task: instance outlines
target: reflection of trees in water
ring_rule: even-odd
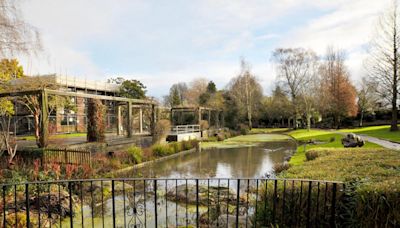
[[[273,164],[283,162],[285,157],[289,155],[295,148],[294,143],[287,141],[282,142],[270,142],[251,147],[207,149],[199,153],[193,153],[184,155],[174,158],[154,163],[141,169],[137,169],[129,173],[129,177],[186,177],[190,178],[197,177],[199,178],[204,177],[260,177],[272,169]]]

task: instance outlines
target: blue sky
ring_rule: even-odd
[[[357,80],[365,74],[362,69],[362,61],[366,56],[365,46],[373,34],[377,18],[380,12],[388,6],[388,0],[381,1],[377,0],[314,0],[253,0],[241,1],[237,0],[221,1],[216,0],[188,1],[178,1],[156,0],[151,1],[111,0],[89,0],[85,1],[73,0],[24,0],[21,5],[24,18],[41,32],[45,51],[37,56],[20,58],[28,74],[43,74],[54,73],[93,80],[102,81],[114,76],[139,79],[147,85],[149,95],[160,97],[168,93],[169,88],[173,83],[182,81],[187,82],[200,77],[215,81],[219,88],[224,88],[231,78],[238,74],[240,57],[243,57],[251,63],[252,69],[262,83],[265,93],[269,94],[276,80],[273,65],[270,60],[271,52],[277,47],[301,47],[313,49],[322,56],[329,44],[346,50],[348,55],[347,63],[353,79]]]

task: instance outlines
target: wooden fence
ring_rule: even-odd
[[[83,165],[85,164],[91,166],[91,152],[89,151],[84,150],[64,149],[45,149],[43,153],[43,156],[42,160],[43,164],[50,163],[68,164],[79,165]]]

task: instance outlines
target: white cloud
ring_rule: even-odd
[[[22,61],[30,73],[62,73],[90,79],[103,80],[110,75],[131,75],[142,80],[148,87],[151,95],[160,96],[168,92],[169,85],[181,81],[189,81],[196,77],[204,76],[215,81],[220,88],[226,85],[232,77],[239,73],[239,57],[243,55],[253,64],[253,70],[260,79],[266,93],[270,91],[275,81],[274,70],[268,59],[271,51],[276,47],[300,46],[316,50],[319,54],[323,54],[329,44],[347,50],[349,55],[347,63],[351,72],[358,78],[362,75],[361,62],[365,55],[361,48],[369,39],[370,33],[378,14],[390,0],[379,1],[357,0],[352,1],[344,0],[329,1],[323,0],[284,0],[280,1],[270,0],[222,0],[218,1],[212,0],[181,2],[110,0],[90,0],[82,1],[42,0],[40,1],[24,1],[22,5],[23,12],[28,22],[39,28],[43,37],[46,53],[36,58],[26,58]],[[272,24],[280,26],[270,31],[268,26]],[[292,30],[293,25],[298,26]]]

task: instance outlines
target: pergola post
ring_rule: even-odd
[[[141,106],[139,109],[139,133],[143,133],[143,111]]]
[[[152,104],[151,107],[151,135],[154,136],[155,134],[155,129],[157,118],[156,113],[156,109],[154,104]]]
[[[172,107],[170,110],[170,119],[171,125],[172,125],[176,124],[174,122],[174,117],[173,119],[174,115],[174,110]]]
[[[208,113],[208,122],[210,128],[211,126],[211,111],[209,108]]]
[[[200,106],[198,109],[198,124],[201,125],[202,115],[202,111]]]
[[[121,109],[121,105],[117,105],[117,135],[121,135],[123,134],[122,129],[122,122]]]
[[[133,128],[132,123],[133,119],[132,112],[132,102],[129,101],[128,104],[128,111],[127,109],[128,115],[128,120],[127,133],[127,137],[130,138],[131,138],[133,134],[132,133]]]
[[[48,142],[48,133],[49,135],[48,126],[49,121],[48,116],[48,99],[47,92],[44,90],[42,90],[40,95],[41,115],[41,121],[40,132],[41,136],[40,139],[40,143],[42,147],[46,147]]]
[[[225,124],[224,113],[225,112],[221,111],[221,127],[225,127]]]

